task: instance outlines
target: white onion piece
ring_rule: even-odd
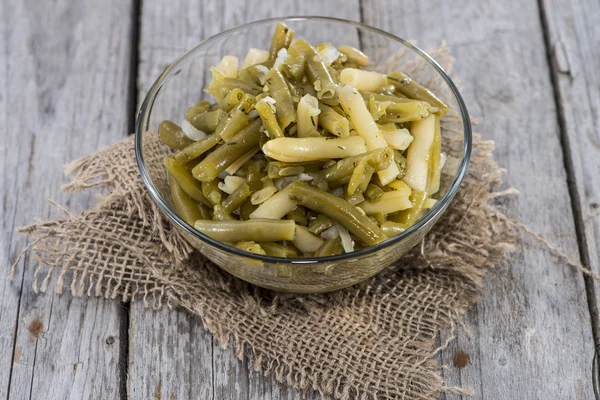
[[[199,130],[192,125],[188,120],[184,119],[181,124],[181,128],[185,135],[189,138],[195,141],[198,141],[206,137],[208,135],[204,132]]]
[[[343,248],[346,253],[349,253],[354,251],[354,242],[351,238],[349,233],[348,230],[336,222],[335,225],[337,227]]]

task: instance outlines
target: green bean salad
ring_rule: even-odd
[[[280,257],[323,257],[349,252],[379,243],[408,229],[422,213],[437,202],[431,197],[438,192],[445,157],[441,150],[440,118],[447,113],[449,107],[431,92],[400,71],[383,74],[365,69],[369,63],[368,57],[358,49],[348,46],[335,47],[330,43],[311,45],[303,40],[293,40],[294,31],[284,24],[278,23],[268,51],[251,48],[242,63],[235,56],[225,56],[212,70],[212,79],[206,90],[216,101],[201,100],[188,109],[180,126],[170,121],[160,122],[159,138],[176,152],[164,159],[172,200],[178,215],[196,229],[212,238],[251,253]]]

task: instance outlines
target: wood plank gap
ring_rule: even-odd
[[[130,59],[129,82],[127,108],[129,112],[128,121],[128,135],[134,134],[135,130],[136,121],[138,110],[138,82],[139,61],[142,0],[132,0],[132,12],[130,44],[131,42]],[[130,322],[130,301],[121,301],[121,307],[119,333],[120,338],[119,343],[119,356],[118,371],[120,377],[119,388],[119,395],[121,400],[125,400],[129,399],[128,386],[128,378],[130,338],[129,332]]]
[[[21,284],[19,291],[19,297],[17,305],[15,327],[13,335],[13,341],[11,358],[10,369],[8,380],[8,385],[6,395],[6,400],[10,399],[11,388],[13,372],[15,355],[19,325],[19,319],[23,289],[25,270],[25,268],[22,268]],[[29,261],[29,254],[25,254],[23,257],[23,265],[28,265]],[[25,241],[25,246],[29,246],[29,238]],[[11,232],[14,232],[14,218],[13,220],[13,224],[11,228]],[[12,242],[12,236],[11,238],[11,244]]]
[[[130,74],[127,105],[130,113],[128,121],[128,134],[133,134],[135,131],[135,127],[138,110],[138,77],[140,45],[141,14],[142,0],[132,0],[131,42],[130,69]]]
[[[546,10],[543,0],[537,0],[539,10],[545,49],[549,67],[554,100],[557,112],[557,120],[559,128],[560,139],[563,155],[563,162],[567,177],[567,187],[569,192],[580,259],[582,264],[589,269],[591,269],[591,265],[589,257],[588,246],[585,233],[583,211],[581,207],[581,200],[576,186],[574,164],[572,155],[570,149],[565,118],[565,112],[564,107],[560,99],[561,94],[558,79],[559,70],[555,58],[552,53],[549,29]],[[591,319],[592,336],[593,336],[596,352],[600,347],[600,337],[599,314],[596,292],[593,278],[587,275],[583,274],[586,296]],[[594,355],[589,355],[591,364]]]

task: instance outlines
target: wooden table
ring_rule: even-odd
[[[600,240],[600,129],[600,3],[596,0],[457,0],[449,3],[440,0],[260,1],[59,0],[42,2],[7,0],[0,2],[0,151],[2,228],[0,234],[2,271],[0,283],[0,398],[95,399],[299,399],[299,394],[268,378],[253,373],[227,349],[221,349],[205,331],[200,321],[181,311],[145,311],[141,303],[123,304],[108,300],[34,293],[31,286],[36,264],[26,257],[14,281],[8,281],[11,261],[28,240],[14,231],[35,217],[54,218],[61,213],[45,202],[50,197],[73,211],[81,211],[95,199],[61,194],[62,164],[120,140],[133,130],[136,107],[157,75],[175,57],[204,38],[241,23],[272,16],[320,14],[364,22],[431,48],[445,38],[457,59],[454,71],[471,114],[485,119],[476,129],[496,141],[498,162],[507,169],[506,182],[520,190],[521,195],[503,200],[502,209],[512,218],[518,218],[571,257],[598,272]],[[598,340],[598,283],[565,266],[526,235],[521,235],[523,251],[511,264],[490,273],[480,300],[464,319],[466,331],[458,330],[456,340],[440,354],[446,384],[473,387],[476,399],[593,399],[591,367],[594,339]],[[462,396],[447,394],[441,398],[454,399]]]

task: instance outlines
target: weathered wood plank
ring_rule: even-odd
[[[13,399],[42,398],[61,399],[118,398],[120,381],[118,364],[119,356],[121,307],[117,302],[94,299],[75,299],[67,295],[59,296],[52,293],[37,296],[31,287],[36,265],[26,257],[14,282],[8,282],[9,265],[19,249],[26,244],[23,236],[14,233],[14,228],[30,223],[34,217],[51,218],[59,216],[61,212],[45,203],[47,198],[51,198],[73,210],[81,210],[95,200],[87,197],[75,198],[59,193],[60,184],[65,182],[62,166],[67,162],[90,153],[125,136],[127,123],[127,86],[129,75],[131,8],[129,2],[114,1],[109,5],[100,2],[59,0],[54,2],[7,1],[0,5],[1,31],[0,52],[0,125],[3,140],[0,146],[3,228],[0,233],[1,248],[0,261],[4,267],[0,293],[0,397]]]
[[[477,129],[496,142],[498,163],[509,170],[505,181],[521,191],[520,196],[504,201],[502,205],[510,217],[517,218],[544,236],[573,258],[577,259],[578,249],[560,142],[560,135],[537,3],[533,1],[480,2],[461,0],[451,3],[434,0],[418,2],[364,0],[365,21],[408,39],[416,39],[427,48],[446,38],[457,60],[453,74],[461,77],[462,92],[472,116],[484,116],[484,121]],[[447,384],[473,387],[476,392],[475,398],[592,398],[591,377],[591,361],[593,346],[583,280],[580,274],[559,264],[546,252],[523,235],[524,253],[506,269],[497,269],[487,277],[485,291],[478,305],[468,314],[465,323],[471,338],[459,329],[458,338],[441,356],[450,369],[444,372]],[[462,370],[453,366],[455,354],[461,350],[470,356],[470,361]],[[460,396],[447,394],[448,399]]]
[[[155,395],[157,382],[161,382],[161,396],[166,400],[175,392],[177,399],[196,398],[275,399],[297,399],[300,395],[271,379],[255,373],[249,373],[247,364],[238,360],[231,349],[221,349],[204,330],[199,321],[182,311],[163,310],[151,317],[142,304],[134,303],[131,307],[130,349],[134,356],[130,358],[128,388],[132,399],[150,398]],[[180,54],[200,41],[221,31],[246,22],[281,15],[319,14],[354,20],[360,19],[358,2],[350,4],[341,0],[325,2],[314,0],[293,3],[271,2],[247,3],[235,0],[216,2],[183,1],[167,4],[153,0],[146,0],[142,3],[140,45],[140,60],[138,84],[140,103],[155,79],[166,66]],[[181,348],[189,349],[185,357],[177,357],[166,364],[161,364],[161,353],[175,354]],[[170,342],[165,343],[158,339],[156,331],[161,332]],[[208,349],[212,349],[212,360],[209,354]],[[194,378],[187,378],[191,372]]]
[[[554,81],[557,93],[563,133],[563,144],[565,148],[567,168],[571,179],[571,189],[581,244],[582,259],[586,265],[595,271],[600,273],[600,129],[598,125],[600,121],[600,75],[597,71],[600,67],[600,25],[600,3],[596,1],[584,0],[573,2],[564,2],[553,0],[542,0],[541,5],[548,36],[549,53]],[[595,304],[590,304],[593,310],[600,302],[600,288],[597,282],[589,282],[589,286],[594,288],[588,296],[595,296]],[[600,322],[598,314],[593,315],[597,341],[600,336]]]

